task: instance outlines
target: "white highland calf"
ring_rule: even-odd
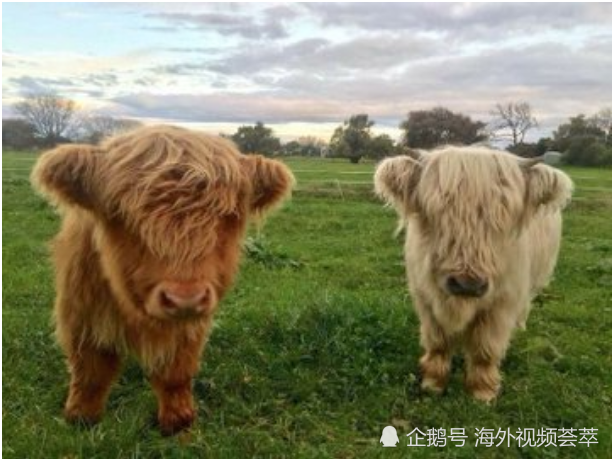
[[[496,398],[500,388],[499,367],[516,326],[524,328],[532,299],[549,281],[557,259],[561,232],[561,211],[570,200],[573,185],[569,177],[559,170],[503,152],[480,147],[446,147],[430,152],[413,152],[409,155],[386,159],[379,165],[375,174],[375,191],[386,201],[397,209],[406,232],[405,256],[409,287],[421,325],[421,344],[425,351],[420,361],[423,388],[439,393],[446,388],[454,347],[461,346],[465,356],[465,387],[475,398],[487,402]]]

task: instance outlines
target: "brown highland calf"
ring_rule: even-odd
[[[158,421],[163,432],[172,433],[191,425],[196,416],[191,387],[218,303],[233,281],[240,260],[241,244],[249,217],[260,216],[288,194],[294,181],[292,174],[283,164],[254,155],[242,156],[228,140],[175,127],[156,126],[144,128],[111,139],[99,147],[80,145],[61,146],[42,155],[31,174],[34,187],[59,208],[63,219],[62,228],[52,244],[56,278],[55,322],[58,340],[67,356],[71,380],[64,413],[68,419],[96,422],[102,414],[111,385],[119,372],[122,358],[129,353],[135,354],[149,376],[158,400]]]
[[[561,234],[561,210],[571,198],[572,182],[563,172],[507,153],[478,147],[447,147],[428,153],[413,152],[410,156],[386,159],[378,166],[375,176],[376,193],[397,209],[406,232],[405,255],[408,280],[413,302],[421,323],[421,344],[425,351],[420,361],[423,388],[439,393],[446,389],[454,346],[461,346],[465,355],[465,387],[475,398],[487,402],[496,398],[500,388],[500,365],[516,326],[524,327],[533,297],[548,283],[556,262]]]

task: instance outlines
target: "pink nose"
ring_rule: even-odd
[[[198,313],[203,311],[213,302],[213,291],[211,286],[194,283],[170,282],[163,282],[160,286],[160,301],[163,308],[170,312],[193,312]]]

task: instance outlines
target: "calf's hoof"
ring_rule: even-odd
[[[64,410],[64,417],[66,421],[72,424],[77,424],[87,426],[92,426],[98,423],[102,416],[102,412],[84,410],[84,409],[77,407],[66,407]]]
[[[480,365],[471,365],[467,368],[464,381],[466,390],[477,400],[489,404],[497,398],[501,385],[501,376],[497,365],[491,364],[484,364]]]
[[[473,398],[481,402],[488,404],[494,402],[499,394],[500,386],[497,377],[494,381],[476,380],[465,379],[465,385],[466,389]]]
[[[440,379],[424,376],[421,383],[421,388],[423,391],[438,395],[441,395],[445,391],[447,383],[446,381],[441,381]]]
[[[489,405],[495,401],[498,395],[498,390],[489,389],[483,388],[485,389],[476,389],[470,390],[470,393],[474,399]]]
[[[158,422],[162,434],[167,436],[174,435],[191,427],[196,417],[194,409],[190,408],[186,408],[172,412],[168,412],[158,415]]]
[[[428,392],[436,394],[442,394],[445,390],[448,383],[450,368],[449,360],[438,355],[428,354],[427,352],[420,360],[420,367],[422,378],[421,385],[421,389]]]

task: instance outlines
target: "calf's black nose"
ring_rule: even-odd
[[[480,297],[485,294],[488,288],[488,281],[474,276],[464,275],[454,275],[448,277],[446,281],[446,288],[450,294],[460,296]]]

